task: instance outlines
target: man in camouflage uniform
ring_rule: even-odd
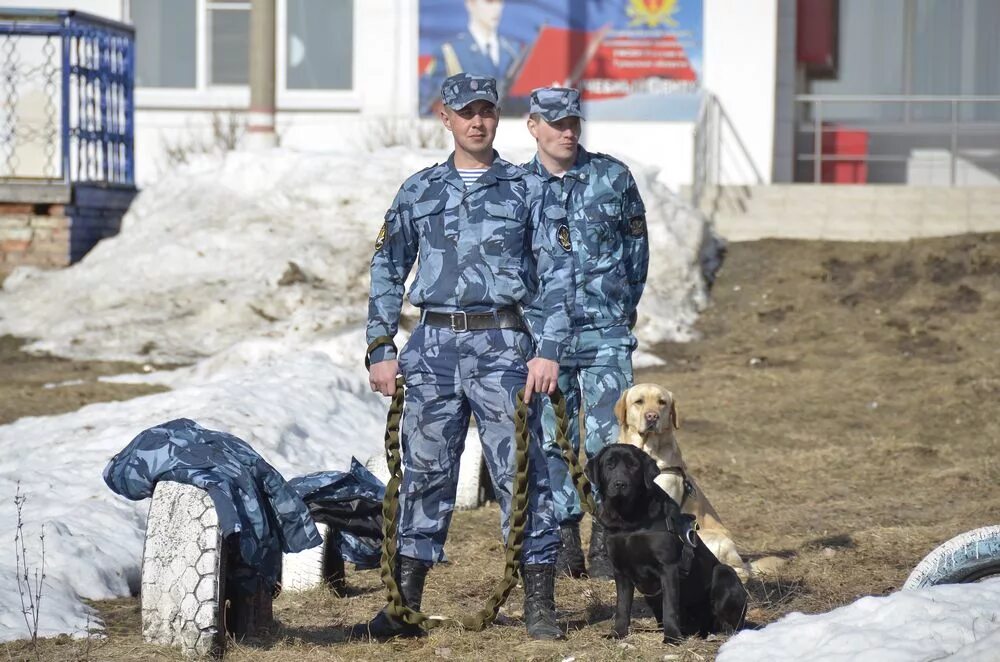
[[[387,396],[394,394],[397,371],[404,376],[406,387],[402,434],[404,472],[398,537],[400,584],[405,604],[419,610],[427,568],[445,559],[443,548],[455,501],[459,463],[471,415],[475,416],[488,467],[502,511],[502,530],[507,533],[512,496],[515,395],[524,386],[527,401],[533,392],[553,392],[558,376],[558,364],[570,331],[566,305],[571,264],[568,228],[543,218],[537,179],[499,157],[492,147],[498,121],[496,83],[492,78],[460,73],[447,79],[442,86],[442,122],[453,135],[455,149],[447,162],[420,171],[404,182],[385,218],[372,261],[368,327],[371,388]],[[553,596],[558,530],[541,445],[540,416],[532,416],[533,439],[530,445],[529,512],[522,555],[526,627],[533,638],[555,639],[564,637],[556,622]],[[397,331],[405,281],[415,260],[419,266],[408,299],[422,310],[421,321],[398,356],[391,340]],[[422,630],[397,622],[382,611],[368,626],[373,637],[419,636]],[[532,313],[530,327],[526,327],[519,309]]]
[[[612,409],[623,390],[633,384],[631,355],[637,343],[631,331],[647,274],[648,252],[644,206],[630,170],[621,162],[604,154],[590,153],[579,144],[582,115],[578,90],[567,88],[538,88],[531,93],[528,127],[537,144],[537,154],[524,167],[545,180],[545,214],[553,219],[566,219],[573,247],[574,267],[570,312],[573,328],[570,344],[560,363],[559,387],[566,399],[570,441],[578,452],[580,444],[579,412],[584,409],[585,451],[591,458],[605,445],[617,441],[618,425]],[[557,571],[578,577],[586,573],[578,528],[582,513],[580,502],[559,449],[554,440],[554,416],[550,406],[545,411],[546,451],[562,541]],[[589,554],[591,576],[608,577],[611,571],[604,547],[604,531],[595,519]]]

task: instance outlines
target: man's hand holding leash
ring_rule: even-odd
[[[527,361],[528,373],[524,393],[524,403],[530,403],[532,394],[536,392],[543,392],[550,395],[555,391],[558,382],[559,366],[556,361],[539,357]]]
[[[379,362],[371,365],[370,369],[369,378],[370,386],[373,391],[378,392],[385,396],[390,397],[395,394],[396,384],[396,379],[398,372],[398,360],[392,359]]]

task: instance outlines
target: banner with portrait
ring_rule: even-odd
[[[440,84],[447,76],[463,71],[496,77],[504,115],[526,114],[532,88],[554,85],[580,88],[587,119],[689,121],[696,117],[700,101],[702,73],[703,0],[419,0],[419,102],[421,115],[433,115],[440,107]]]

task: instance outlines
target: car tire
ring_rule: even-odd
[[[339,595],[343,595],[346,588],[345,575],[345,564],[343,558],[330,537],[330,528],[327,524],[317,523],[317,527],[323,540],[323,544],[297,553],[284,554],[281,579],[282,590],[297,591],[306,591],[324,584]]]
[[[225,650],[228,637],[243,638],[272,623],[272,592],[258,579],[256,590],[249,591],[228,579],[244,567],[234,536],[232,542],[222,536],[213,502],[205,491],[190,485],[164,481],[156,485],[149,511],[143,553],[140,595],[143,637],[147,642],[178,647],[188,656],[220,656]]]
[[[969,531],[954,537],[931,551],[914,569],[902,587],[905,590],[919,588],[941,584],[972,583],[992,577],[1000,576],[1000,525],[995,525]]]

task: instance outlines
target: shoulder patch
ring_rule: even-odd
[[[387,236],[388,227],[387,226],[387,222],[384,222],[377,236],[375,243],[375,250],[378,251],[383,247]]]
[[[560,245],[565,251],[569,252],[572,247],[570,233],[568,226],[564,224],[559,227],[558,232],[558,240]]]
[[[639,215],[630,219],[629,224],[630,233],[632,236],[639,237],[646,234],[646,220],[644,215]]]

